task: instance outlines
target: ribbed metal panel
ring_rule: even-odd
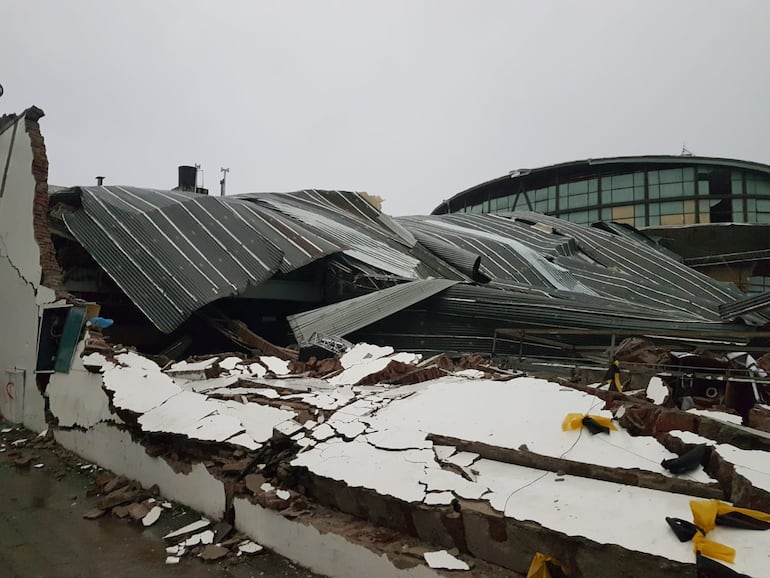
[[[212,197],[178,192],[116,187],[88,187],[77,189],[82,207],[63,216],[70,231],[134,303],[162,331],[171,332],[199,308],[222,297],[235,296],[279,273],[288,273],[331,254],[329,272],[339,275],[342,296],[403,280],[395,286],[289,317],[289,322],[298,342],[307,342],[314,333],[333,335],[389,335],[432,351],[438,345],[473,349],[489,342],[497,328],[527,327],[637,331],[641,334],[683,333],[703,342],[745,325],[726,324],[727,316],[765,301],[744,302],[737,288],[711,280],[631,236],[585,227],[535,213],[511,213],[511,217],[463,214],[388,219],[356,194],[333,191],[301,191],[297,193]],[[470,279],[481,280],[480,272],[492,279],[487,286],[474,285]],[[767,319],[757,313],[749,313],[752,322]],[[73,203],[72,189],[66,198]]]
[[[448,217],[438,216],[423,219],[415,218],[404,221],[407,227],[412,227],[414,234],[430,235],[435,240],[471,253],[483,255],[482,268],[485,274],[492,278],[500,278],[526,282],[538,287],[593,294],[593,290],[574,278],[569,271],[553,265],[542,252],[542,247],[536,242],[531,246],[520,241],[511,234],[517,229],[509,227],[507,219],[489,217],[481,216],[467,216],[461,221],[453,216]],[[533,229],[532,239],[539,239],[540,231]]]
[[[283,259],[280,269],[282,273],[288,273],[325,256],[345,250],[349,247],[342,243],[333,241],[321,235],[310,227],[256,203],[234,198],[227,198],[227,206],[234,214],[236,218],[241,219],[247,223],[251,230],[265,237],[283,252]]]
[[[405,283],[358,297],[288,317],[288,321],[298,343],[306,344],[314,333],[337,337],[342,337],[428,298],[455,285],[457,281],[442,279],[424,279]]]
[[[436,237],[427,233],[421,231],[415,230],[414,234],[416,239],[429,250],[465,275],[470,279],[482,282],[487,282],[490,280],[480,273],[481,255],[467,251],[455,245],[447,243]]]
[[[757,295],[745,297],[719,306],[720,316],[727,321],[754,312],[766,309],[770,306],[770,292]]]
[[[403,278],[417,279],[418,275],[417,269],[420,262],[408,254],[365,232],[329,215],[318,212],[313,212],[306,208],[295,206],[275,200],[271,200],[270,205],[277,210],[318,230],[329,238],[336,238],[348,247],[345,253],[368,264]]]
[[[217,197],[118,187],[81,187],[82,210],[66,214],[64,220],[71,232],[96,261],[157,328],[167,333],[173,331],[195,311],[207,304],[220,298],[239,294],[250,285],[259,285],[271,277],[278,269],[282,259],[281,250],[251,228],[237,220]]]
[[[562,342],[565,346],[592,343],[607,345],[608,335],[594,337],[569,333],[569,329],[584,330],[634,332],[640,335],[669,336],[665,341],[689,347],[699,342],[706,344],[731,331],[746,331],[747,327],[737,324],[691,322],[654,318],[654,311],[644,316],[619,309],[605,310],[596,303],[591,307],[550,298],[459,284],[437,295],[383,319],[352,334],[349,339],[380,343],[389,343],[396,347],[419,351],[434,351],[444,349],[451,351],[491,351],[495,330],[507,328],[548,329],[565,330],[566,334],[548,335],[549,339]],[[730,341],[744,344],[748,338],[724,338]],[[501,353],[505,346],[496,349]]]
[[[695,300],[701,299],[716,304],[740,297],[741,293],[734,285],[720,283],[686,266],[643,244],[607,232],[536,213],[526,212],[513,215],[545,224],[553,228],[555,232],[572,237],[577,241],[582,251],[589,257],[605,267],[618,269],[636,275],[641,285],[651,281],[659,285],[670,285],[689,295]]]

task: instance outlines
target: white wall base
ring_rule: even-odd
[[[225,494],[223,484],[211,475],[202,463],[195,464],[190,474],[177,473],[162,459],[149,456],[141,445],[133,441],[128,433],[106,423],[100,423],[86,432],[75,430],[58,430],[54,432],[56,441],[64,447],[86,459],[121,475],[137,481],[146,487],[157,484],[164,496],[203,513],[214,518],[221,518],[225,510]]]
[[[259,543],[315,572],[336,578],[359,578],[363,576],[370,578],[436,578],[441,576],[426,565],[418,563],[413,568],[399,569],[384,554],[378,554],[361,545],[350,542],[342,536],[334,533],[322,533],[312,526],[287,519],[275,511],[253,504],[244,498],[235,498],[235,527]]]

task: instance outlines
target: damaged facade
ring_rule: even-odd
[[[215,518],[224,518],[261,543],[325,575],[358,576],[364,564],[377,576],[433,576],[442,566],[465,570],[471,575],[524,574],[538,551],[556,559],[570,576],[693,576],[693,543],[676,540],[664,518],[690,519],[690,502],[717,499],[766,512],[770,509],[769,434],[756,428],[768,414],[762,354],[770,335],[764,303],[747,303],[737,287],[704,276],[648,242],[618,227],[587,227],[533,212],[390,218],[356,193],[321,191],[212,197],[195,193],[113,186],[77,187],[47,193],[45,151],[37,123],[41,110],[0,119],[0,160],[6,161],[0,196],[0,281],[8,298],[1,306],[21,338],[0,345],[0,361],[9,383],[0,400],[2,415],[38,431],[50,427],[59,443],[85,457]],[[758,577],[769,562],[765,533],[718,527],[707,536],[734,549],[734,569]],[[574,413],[612,420],[614,430],[596,435],[561,427],[566,415]],[[624,392],[596,389],[608,362],[607,348],[621,363]],[[703,458],[685,473],[675,474],[660,464],[703,444]],[[682,410],[684,397],[701,409]]]

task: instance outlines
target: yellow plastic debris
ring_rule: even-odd
[[[583,425],[582,421],[584,417],[589,417],[601,425],[611,430],[618,430],[612,422],[611,418],[607,417],[590,414],[570,413],[565,416],[562,425],[563,431],[575,430],[580,429]]]
[[[694,552],[699,552],[705,556],[714,559],[730,563],[734,562],[736,553],[735,549],[723,544],[709,540],[701,533],[697,532],[693,538],[694,548]]]
[[[715,528],[719,501],[717,500],[703,500],[701,501],[690,501],[690,506],[693,517],[693,523],[707,533]]]
[[[553,578],[548,568],[548,563],[558,566],[566,576],[566,571],[564,568],[555,558],[538,552],[534,556],[527,574],[527,578]]]
[[[744,508],[736,507],[719,500],[695,500],[690,502],[691,511],[693,515],[693,520],[696,525],[707,533],[714,529],[716,525],[716,517],[719,515],[724,515],[734,511],[761,521],[770,522],[770,514],[761,511]]]

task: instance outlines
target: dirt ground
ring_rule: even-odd
[[[199,519],[200,515],[177,506],[165,512],[157,523],[145,529],[139,523],[107,516],[96,520],[85,520],[82,515],[96,507],[97,498],[86,495],[96,474],[88,464],[58,447],[51,441],[34,440],[34,434],[0,420],[0,431],[13,428],[10,432],[0,433],[0,575],[4,578],[95,578],[174,577],[199,578],[208,577],[237,578],[264,577],[287,578],[309,578],[317,576],[294,565],[286,559],[267,551],[259,554],[219,563],[207,563],[191,557],[183,557],[178,565],[165,565],[166,551],[162,536],[192,521]],[[8,456],[32,457],[27,465],[16,466]],[[14,446],[13,441],[25,438],[30,440]]]

